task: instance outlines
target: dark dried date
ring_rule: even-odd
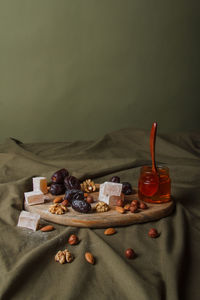
[[[64,183],[64,184],[67,190],[75,189],[80,190],[81,190],[81,186],[79,181],[76,177],[72,176],[67,176],[66,178],[65,176]]]
[[[76,200],[84,200],[84,192],[80,190],[74,189],[70,190],[67,190],[65,194],[64,199],[68,200],[71,203],[73,199]]]
[[[130,183],[128,182],[122,182],[122,193],[126,194],[124,195],[129,195],[133,193],[132,187]]]
[[[53,195],[60,195],[65,193],[65,189],[66,190],[64,185],[62,184],[52,183],[50,187],[49,192]]]
[[[72,200],[72,208],[76,211],[82,213],[87,213],[91,211],[91,205],[85,201],[83,200],[78,200],[74,199],[76,200]]]
[[[110,182],[119,183],[120,183],[120,177],[116,176],[113,176],[110,180]]]
[[[69,174],[68,170],[63,168],[64,169],[61,169],[57,171],[52,175],[51,180],[53,183],[58,183],[60,184],[64,182],[64,178],[68,176]]]

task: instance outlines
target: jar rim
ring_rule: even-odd
[[[142,167],[139,169],[144,170],[146,169],[147,172],[151,172],[152,170],[152,165],[144,165],[146,166],[140,166]],[[166,166],[161,165],[157,165],[156,168],[159,170],[164,170],[169,171],[169,168]]]

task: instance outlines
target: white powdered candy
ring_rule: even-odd
[[[19,216],[19,217],[17,226],[22,227],[28,228],[34,231],[36,231],[37,230],[40,218],[40,215],[36,213],[32,213],[22,210]]]
[[[44,194],[40,191],[30,191],[32,192],[28,192],[24,193],[25,200],[27,204],[32,205],[43,203],[44,203],[45,198]]]
[[[100,184],[99,196],[99,200],[104,202],[108,204],[109,206],[110,198],[113,196],[121,196],[122,189],[122,185],[121,183],[105,182],[102,184]]]
[[[33,182],[33,191],[39,191],[43,193],[43,194],[47,194],[48,193],[47,186],[47,181],[46,177],[34,177],[32,178]]]

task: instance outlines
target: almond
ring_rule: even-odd
[[[93,264],[94,264],[95,260],[94,261],[94,257],[90,252],[86,252],[85,254],[85,258],[88,263]]]
[[[63,201],[63,197],[62,196],[58,196],[52,201],[55,203],[59,203]]]
[[[116,231],[114,228],[107,228],[104,232],[105,235],[111,235],[117,232]]]
[[[52,225],[48,225],[43,227],[40,229],[40,231],[45,232],[51,231],[55,229],[54,228]]]
[[[114,209],[116,209],[116,211],[122,214],[125,213],[125,209],[122,207],[118,207],[118,206]]]
[[[130,204],[126,204],[124,207],[125,210],[128,211],[130,210],[130,206],[132,206]]]

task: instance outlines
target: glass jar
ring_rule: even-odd
[[[169,176],[169,171],[168,167],[162,166],[158,166],[157,169],[157,173],[152,172],[152,166],[143,166],[140,170],[140,175],[138,185],[138,195],[140,200],[152,203],[162,203],[169,202],[171,197],[171,180]]]

